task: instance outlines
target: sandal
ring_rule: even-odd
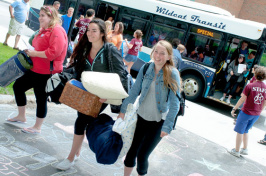
[[[7,43],[3,43],[4,46],[8,46],[8,44]]]
[[[16,48],[14,47],[13,47],[14,50],[19,50],[17,51],[21,50],[17,47]]]
[[[265,140],[262,140],[258,141],[259,144],[266,145],[266,141]]]
[[[21,131],[25,133],[32,134],[39,134],[42,132],[40,130],[36,130],[32,128],[23,128]]]

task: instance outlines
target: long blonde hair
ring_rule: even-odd
[[[108,20],[106,22],[105,20],[106,30],[107,35],[111,30],[112,26],[112,22]]]
[[[55,25],[60,23],[60,19],[59,19],[57,10],[52,6],[48,5],[48,6],[46,5],[42,7],[41,7],[40,11],[41,10],[47,14],[51,19],[50,24],[49,22],[48,27],[54,27]]]
[[[163,40],[160,40],[153,48],[151,54],[151,59],[153,59],[153,53],[157,45],[160,45],[166,48],[167,52],[170,57],[165,64],[162,69],[163,69],[163,79],[165,87],[170,88],[175,94],[179,89],[181,92],[181,87],[178,85],[177,80],[173,79],[171,75],[172,73],[172,69],[174,69],[173,53],[173,49],[171,44],[167,41]],[[180,76],[179,74],[178,76]],[[180,80],[181,82],[181,79]]]

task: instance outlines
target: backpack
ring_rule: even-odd
[[[175,118],[173,128],[175,130],[176,123],[178,116],[184,116],[185,112],[185,95],[184,91],[181,91],[180,96],[177,94],[176,95],[179,100],[180,104],[180,108]],[[152,62],[149,62],[145,64],[143,70],[143,76],[142,81],[144,77],[144,75],[145,75],[148,68],[151,63]],[[169,92],[170,92],[168,88],[168,94],[169,96]],[[168,101],[168,98],[167,99]]]
[[[52,75],[51,73],[51,77],[47,80],[47,82],[45,90],[48,97],[50,97],[49,101],[57,104],[61,104],[59,100],[60,97],[66,84],[69,80],[73,79],[75,74],[75,70],[74,67],[72,67],[70,68],[64,69],[63,72],[54,74]],[[54,66],[49,66],[51,67],[51,70],[53,70],[52,67]],[[52,65],[52,61],[51,64]]]

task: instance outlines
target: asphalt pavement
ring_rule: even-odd
[[[1,114],[0,123],[0,175],[6,175],[53,176],[66,175],[89,176],[123,176],[123,158],[118,159],[116,163],[112,165],[101,165],[96,162],[94,153],[90,150],[86,139],[84,140],[80,160],[69,170],[64,172],[56,169],[54,166],[68,155],[72,144],[73,132],[73,127],[76,117],[76,111],[64,105],[56,105],[52,103],[48,103],[48,114],[43,125],[41,134],[28,134],[21,132],[21,128],[31,126],[35,121],[35,103],[29,103],[27,109],[27,124],[21,123],[7,122],[5,119],[15,116],[17,112],[16,106],[13,102],[0,104],[0,110]],[[185,116],[180,118],[177,124],[177,130],[175,130],[168,136],[163,139],[149,158],[150,165],[148,175],[153,176],[241,176],[265,175],[266,171],[265,163],[256,162],[253,157],[244,157],[238,158],[233,156],[228,153],[226,148],[218,144],[185,129],[180,126],[179,122],[184,123],[185,118],[189,118],[189,112]],[[108,106],[104,112],[107,113],[115,119],[117,115],[110,112],[110,108]],[[260,152],[265,156],[265,146],[261,146],[257,144],[261,148]],[[211,133],[210,129],[200,129],[203,131]],[[228,126],[224,126],[224,131],[229,130]],[[250,156],[254,155],[256,151],[251,151]],[[138,175],[134,169],[133,176]],[[188,102],[190,108],[192,103]]]
[[[250,151],[250,155],[238,158],[228,154],[227,149],[231,149],[234,145],[235,141],[235,134],[233,131],[233,120],[227,116],[216,112],[209,108],[187,101],[186,113],[184,117],[179,117],[176,128],[171,134],[163,139],[150,156],[148,176],[252,176],[256,175],[261,176],[266,176],[266,146],[260,145],[256,141],[263,137],[265,130],[254,127],[251,131],[249,145]],[[0,175],[33,176],[59,176],[63,175],[84,176],[123,176],[123,158],[119,158],[115,164],[111,165],[101,165],[96,162],[94,153],[90,150],[86,139],[84,140],[80,159],[76,163],[74,167],[67,171],[63,171],[57,170],[54,166],[68,155],[71,148],[73,136],[74,124],[77,112],[71,108],[64,105],[56,105],[53,103],[48,103],[48,114],[43,125],[41,134],[28,134],[21,132],[21,128],[31,126],[35,121],[36,105],[34,96],[27,96],[29,101],[26,112],[27,118],[27,123],[12,123],[5,120],[16,115],[17,111],[13,95],[0,95]],[[0,27],[0,42],[3,42],[8,26],[4,27]],[[26,28],[22,38],[26,41],[34,31]],[[110,112],[110,106],[103,112],[116,119],[117,115]],[[26,47],[21,40],[18,46],[22,49]],[[135,168],[131,176],[137,176]],[[14,40],[10,38],[10,46]],[[9,0],[5,0],[5,3],[9,3]],[[259,122],[263,123],[264,119]]]

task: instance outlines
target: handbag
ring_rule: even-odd
[[[60,73],[52,74],[53,66],[53,62],[51,62],[50,67],[51,75],[47,82],[45,90],[48,96],[49,98],[50,96],[50,101],[56,103],[56,104],[60,104],[60,103],[59,99],[67,82],[72,79],[74,78],[75,71],[74,67],[68,68],[64,70]]]
[[[5,87],[7,86],[17,79],[24,75],[25,73],[26,72],[33,67],[33,64],[31,59],[27,55],[24,51],[20,51],[15,55],[13,56],[1,65],[0,66],[0,86]]]
[[[122,149],[118,158],[121,158],[125,156],[131,146],[134,136],[137,120],[137,111],[139,104],[137,99],[134,104],[128,104],[124,119],[123,121],[122,118],[118,118],[115,122],[112,129],[115,133],[116,132],[121,135],[123,143],[123,145]]]

